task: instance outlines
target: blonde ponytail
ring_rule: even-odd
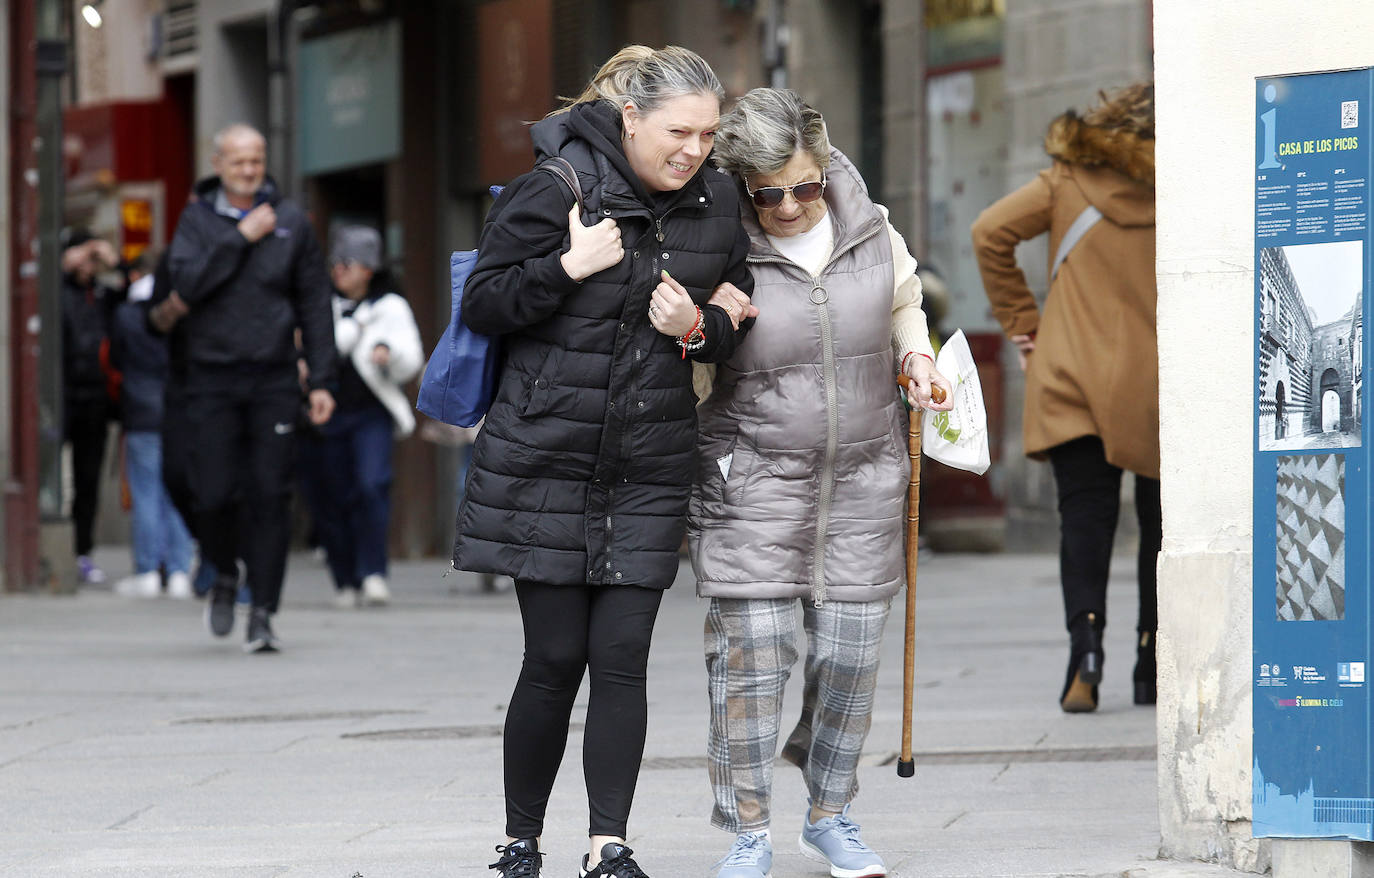
[[[631,103],[642,113],[652,112],[668,99],[691,94],[712,94],[723,100],[725,92],[717,76],[703,58],[689,50],[675,45],[656,50],[642,45],[627,45],[606,61],[576,98],[566,100],[563,106],[549,115],[565,112],[575,105],[600,100],[606,101],[618,111]]]

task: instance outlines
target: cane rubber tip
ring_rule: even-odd
[[[914,777],[914,759],[910,760],[898,760],[897,767],[897,773],[899,777],[906,778]]]

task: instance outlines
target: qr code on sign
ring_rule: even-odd
[[[1341,105],[1341,126],[1343,129],[1354,128],[1358,126],[1358,101],[1344,101]]]

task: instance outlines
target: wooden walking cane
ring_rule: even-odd
[[[922,409],[910,405],[908,448],[911,465],[908,493],[906,547],[906,600],[902,729],[901,751],[897,765],[898,776],[906,778],[914,776],[914,760],[912,752],[912,722],[914,683],[915,623],[915,589],[918,560],[920,473],[922,430]],[[906,390],[908,402],[914,398],[914,382],[906,374],[899,374],[898,382]],[[932,402],[941,403],[946,398],[943,388],[932,384],[931,390]]]

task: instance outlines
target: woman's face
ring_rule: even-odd
[[[631,166],[647,189],[656,192],[680,189],[698,170],[712,149],[719,118],[719,101],[714,94],[690,94],[669,99],[652,112],[641,113],[631,105],[627,105],[622,114],[625,152]]]
[[[754,210],[764,231],[768,234],[777,237],[789,237],[801,234],[813,228],[826,213],[827,207],[823,197],[808,203],[801,203],[796,200],[792,191],[788,191],[779,205],[772,208],[763,208],[754,203]],[[784,187],[807,182],[820,182],[823,178],[822,170],[810,155],[799,151],[776,173],[754,176],[745,181],[750,192],[766,187]]]

